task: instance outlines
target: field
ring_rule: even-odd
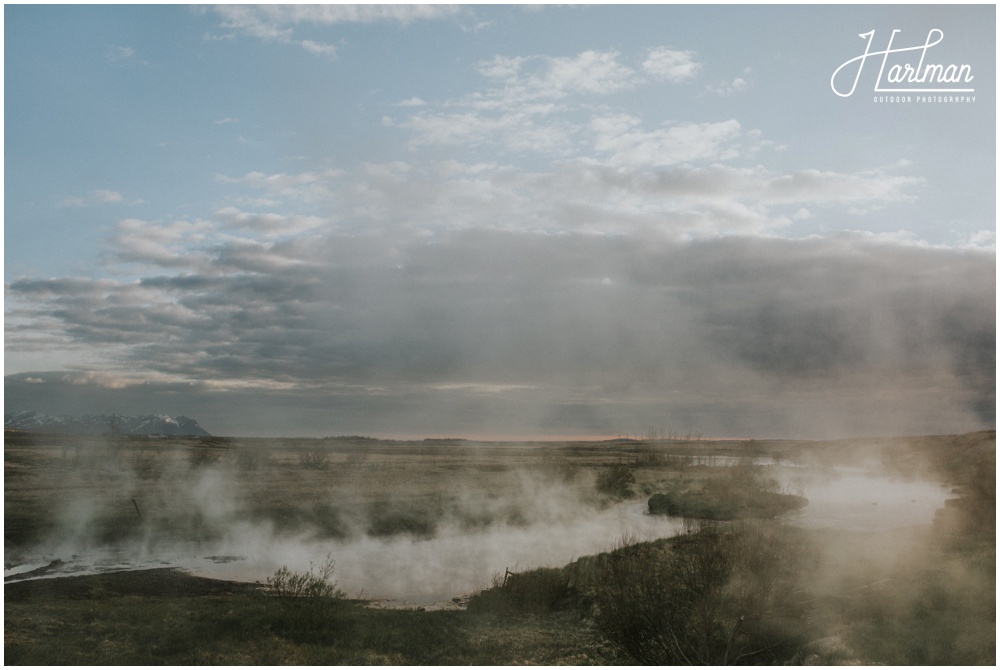
[[[7,664],[569,664],[784,663],[995,664],[995,433],[830,442],[655,439],[594,442],[478,443],[455,440],[397,442],[358,437],[274,440],[209,438],[76,438],[8,432],[5,437],[5,656]],[[821,492],[854,482],[907,499],[872,498],[862,510],[822,503]],[[650,499],[659,495],[687,517],[645,514]],[[813,494],[812,509],[795,501]]]

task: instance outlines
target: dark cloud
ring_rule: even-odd
[[[224,414],[245,402],[303,418],[295,433],[369,432],[623,433],[661,424],[683,432],[739,434],[895,432],[940,424],[942,430],[973,429],[994,421],[995,255],[913,247],[855,236],[800,241],[728,238],[690,243],[671,242],[654,236],[551,235],[472,230],[432,236],[377,240],[330,236],[282,252],[292,269],[250,259],[232,271],[225,263],[208,271],[146,277],[137,282],[19,281],[6,288],[20,309],[61,325],[62,336],[81,346],[116,347],[114,375],[194,381],[188,386],[130,386],[130,405],[145,394],[153,404],[173,394],[200,399],[180,411],[206,424],[234,425]],[[44,411],[38,385],[8,379],[7,406]],[[247,432],[261,431],[262,414],[246,411]],[[951,389],[945,401],[932,402],[932,392],[943,384]],[[82,386],[63,384],[58,393],[77,393]],[[169,408],[142,406],[127,411],[147,413]]]

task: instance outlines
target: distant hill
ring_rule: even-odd
[[[211,436],[195,420],[184,416],[172,417],[165,415],[151,415],[134,417],[118,415],[49,416],[33,411],[26,411],[12,414],[5,414],[5,429],[54,433],[100,435],[105,434],[136,435],[199,436]]]

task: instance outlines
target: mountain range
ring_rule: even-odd
[[[4,422],[5,429],[10,429],[42,432],[98,435],[103,434],[189,436],[211,436],[195,420],[184,416],[172,417],[160,414],[133,417],[120,415],[49,416],[33,411],[24,411],[5,415]]]

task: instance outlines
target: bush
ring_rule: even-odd
[[[657,665],[690,664],[723,665],[748,661],[774,663],[791,658],[801,644],[793,603],[802,547],[793,531],[777,525],[747,522],[724,531],[711,528],[694,535],[679,537],[669,543],[638,543],[626,538],[616,551],[601,557],[596,584],[597,625],[606,638],[638,663]]]
[[[440,500],[383,501],[376,501],[367,505],[368,535],[375,537],[389,537],[401,534],[408,534],[422,538],[433,537],[445,512]]]
[[[733,464],[719,469],[721,473],[698,486],[676,482],[669,490],[651,496],[648,502],[649,513],[698,519],[717,520],[727,520],[753,518],[773,518],[798,509],[808,504],[807,498],[783,491],[776,481],[766,476],[763,467],[750,457],[742,457]]]
[[[300,465],[306,468],[313,469],[326,469],[329,465],[329,456],[328,452],[320,447],[300,451],[298,455]]]
[[[285,566],[277,570],[272,577],[267,579],[267,585],[276,596],[286,598],[318,597],[333,598],[341,598],[345,596],[344,592],[337,589],[335,581],[331,581],[335,566],[334,560],[328,554],[325,563],[317,570],[311,561],[308,572],[300,573],[291,571]]]
[[[504,615],[532,615],[543,614],[559,609],[562,605],[570,602],[573,591],[568,573],[564,569],[552,568],[541,568],[520,573],[506,572],[502,577],[498,575],[494,576],[492,587],[481,592],[470,599],[467,608],[470,612]]]
[[[624,498],[629,497],[632,493],[631,488],[631,484],[635,483],[634,473],[632,468],[623,464],[618,464],[610,467],[599,474],[596,481],[596,487],[598,491],[603,494],[618,498]]]
[[[241,448],[235,452],[235,464],[237,468],[243,471],[256,471],[271,464],[271,455],[265,448],[254,446],[249,446]]]

